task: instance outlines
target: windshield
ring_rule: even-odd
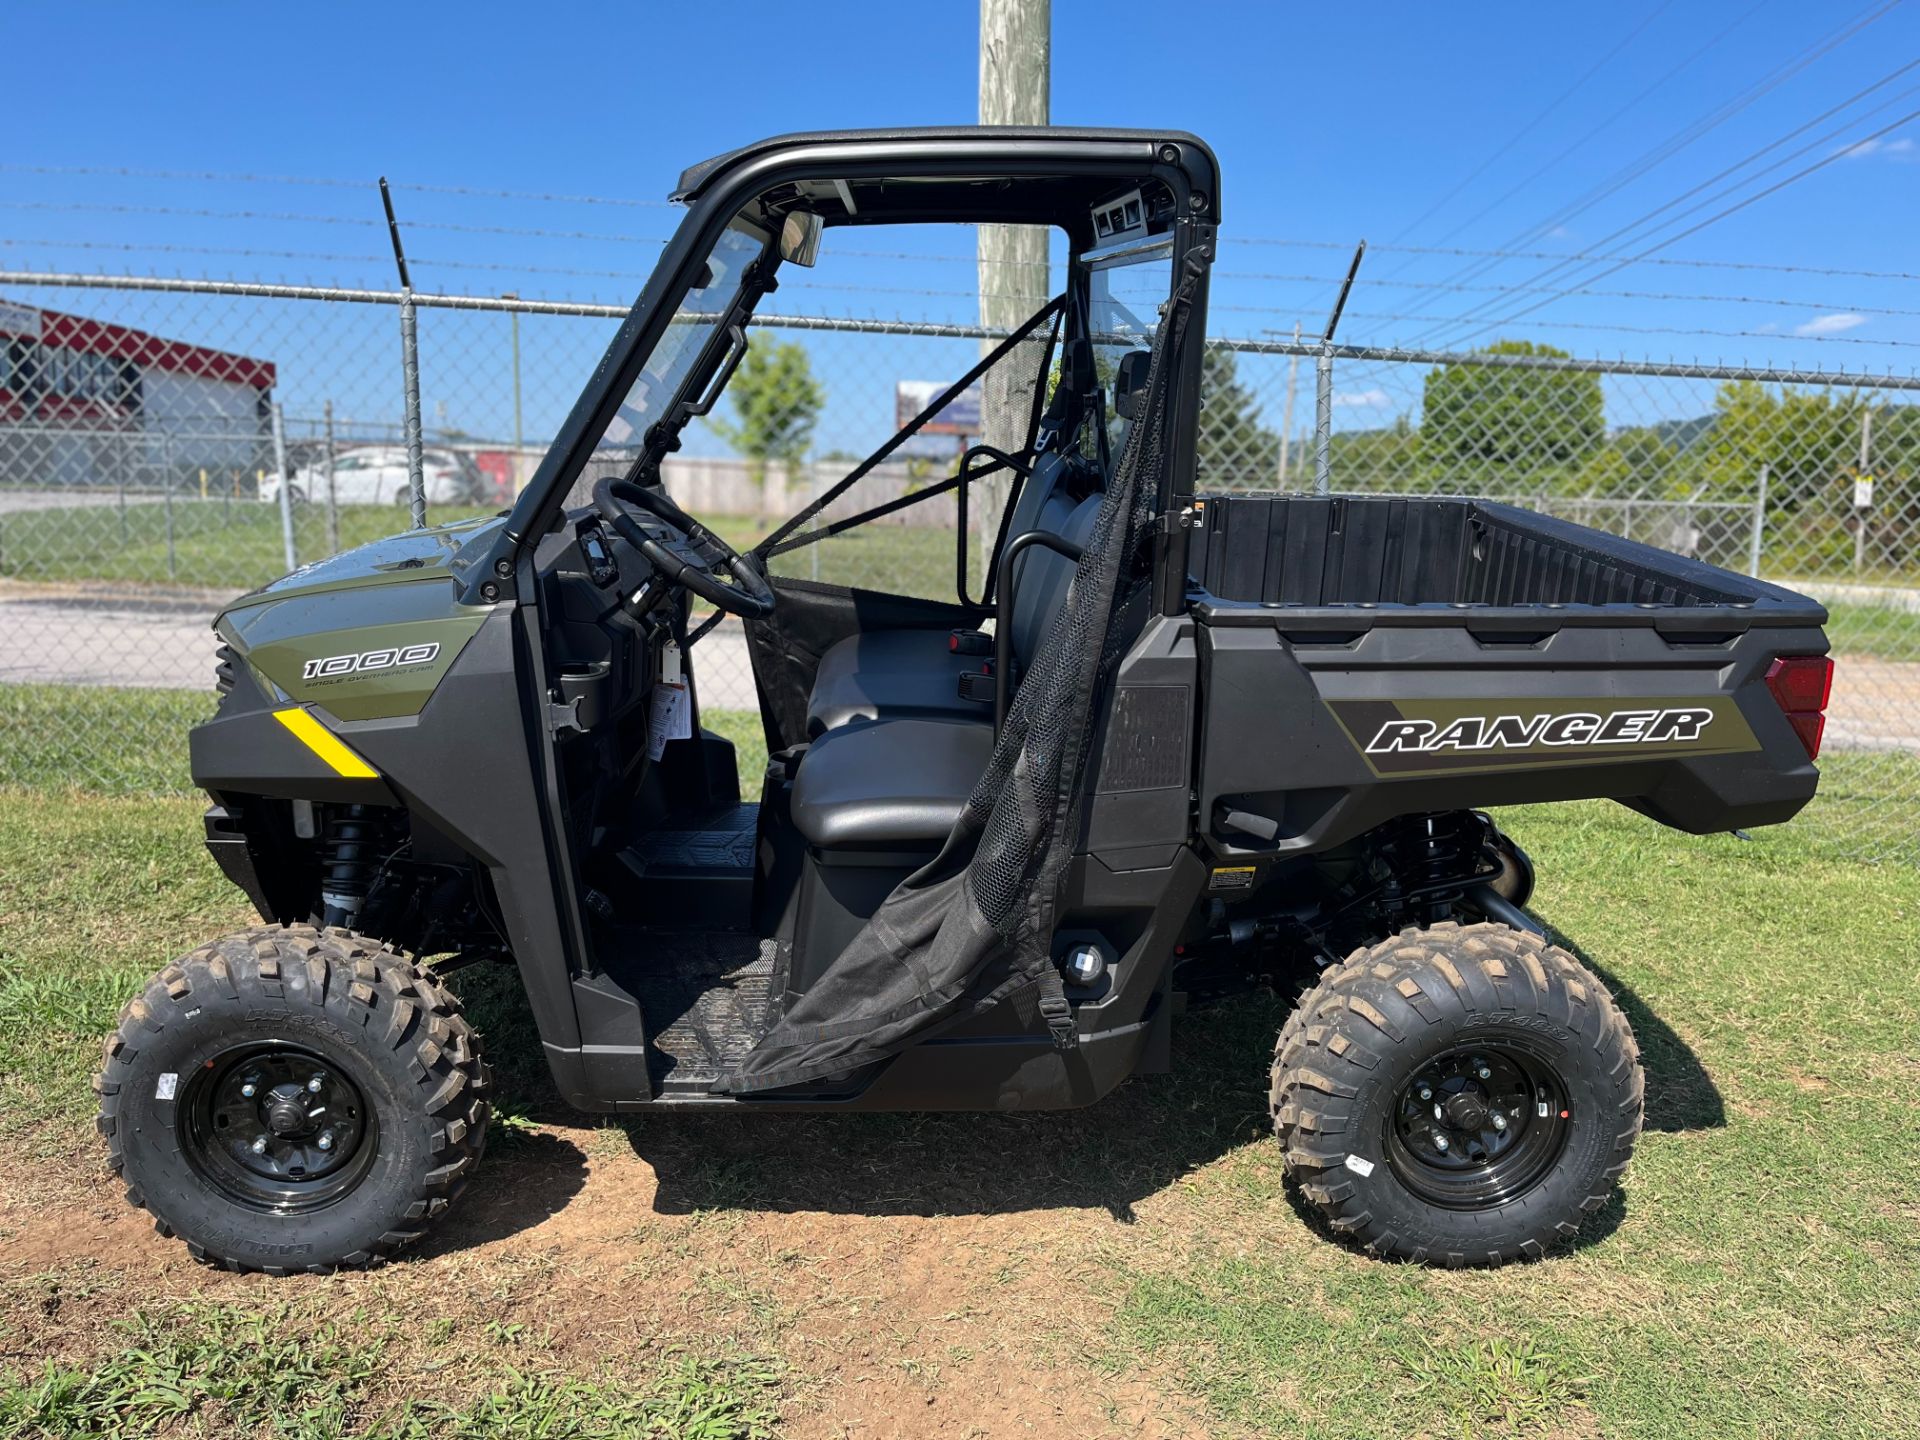
[[[766,236],[742,220],[735,220],[722,234],[708,258],[704,275],[683,300],[595,448],[593,460],[609,460],[640,445],[649,427],[660,419],[678,396],[712,336],[739,298],[746,273],[766,247]]]
[[[1088,325],[1094,348],[1097,372],[1101,385],[1110,390],[1120,361],[1129,351],[1150,349],[1171,289],[1173,269],[1171,243],[1129,247],[1125,253],[1094,261],[1090,278]],[[1110,448],[1116,452],[1124,442],[1125,422],[1109,408],[1107,416]]]

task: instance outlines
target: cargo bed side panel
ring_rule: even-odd
[[[1215,607],[1201,609],[1203,724],[1199,795],[1201,824],[1222,853],[1295,855],[1337,844],[1400,814],[1593,797],[1615,798],[1669,825],[1698,834],[1781,822],[1795,814],[1814,793],[1818,773],[1763,682],[1770,661],[1780,655],[1825,653],[1828,644],[1817,625],[1765,625],[1701,640],[1663,634],[1644,611],[1618,626],[1588,622],[1509,640],[1467,624],[1380,625],[1326,644],[1290,630],[1287,610]],[[1231,809],[1277,821],[1279,836],[1267,843],[1220,824]]]

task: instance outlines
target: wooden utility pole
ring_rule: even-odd
[[[980,0],[979,75],[979,122],[983,125],[1043,126],[1049,123],[1050,79],[1050,0]],[[978,257],[981,324],[1012,327],[1024,320],[1047,299],[1048,234],[1045,227],[988,225],[979,228]]]
[[[1050,122],[1050,0],[980,0],[978,119],[982,125],[1042,126]],[[1038,226],[981,225],[978,230],[977,255],[980,320],[983,327],[1012,329],[1026,320],[1049,299],[1048,230]],[[1034,352],[1028,365],[1019,364],[1020,355],[1009,356],[984,377],[982,441],[1011,452],[1024,446],[1027,408],[1022,402],[1044,378],[1036,375],[1040,346],[1021,346]],[[991,550],[1006,486],[1006,477],[997,475],[976,487],[970,527],[980,538],[983,557]],[[998,341],[982,340],[982,354]]]

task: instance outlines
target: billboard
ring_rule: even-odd
[[[920,429],[920,434],[937,435],[979,436],[982,432],[983,386],[977,381],[955,397]],[[896,382],[895,430],[903,429],[947,389],[952,382],[902,380]]]

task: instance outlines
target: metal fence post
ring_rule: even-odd
[[[298,568],[291,494],[291,481],[287,463],[282,408],[276,401],[271,408],[271,429],[276,467],[280,480],[278,494],[285,562],[289,572]]]
[[[324,427],[324,449],[323,453],[327,491],[327,541],[329,554],[338,553],[341,548],[340,542],[335,463],[336,457],[333,412],[333,404],[330,398],[323,405]]]
[[[1330,494],[1331,479],[1330,447],[1333,389],[1333,352],[1331,346],[1322,346],[1316,360],[1316,418],[1314,474],[1313,490],[1316,495]]]
[[[171,457],[171,436],[162,436],[162,463],[161,478],[163,486],[163,499],[168,579],[173,580],[177,578],[177,567],[173,495],[174,481]]]
[[[403,382],[405,406],[405,443],[407,451],[412,528],[418,529],[426,526],[419,385],[417,317],[409,269],[387,179],[383,175],[378,182],[401,288],[399,305],[403,360]]]
[[[403,355],[403,380],[405,404],[405,432],[410,494],[411,526],[418,529],[426,526],[426,501],[424,491],[423,457],[418,358],[418,338],[416,312],[411,287],[403,290],[400,305],[400,320]]]
[[[1749,549],[1749,574],[1756,579],[1760,576],[1770,468],[1764,461],[1759,468],[1756,496],[1753,509]]]

